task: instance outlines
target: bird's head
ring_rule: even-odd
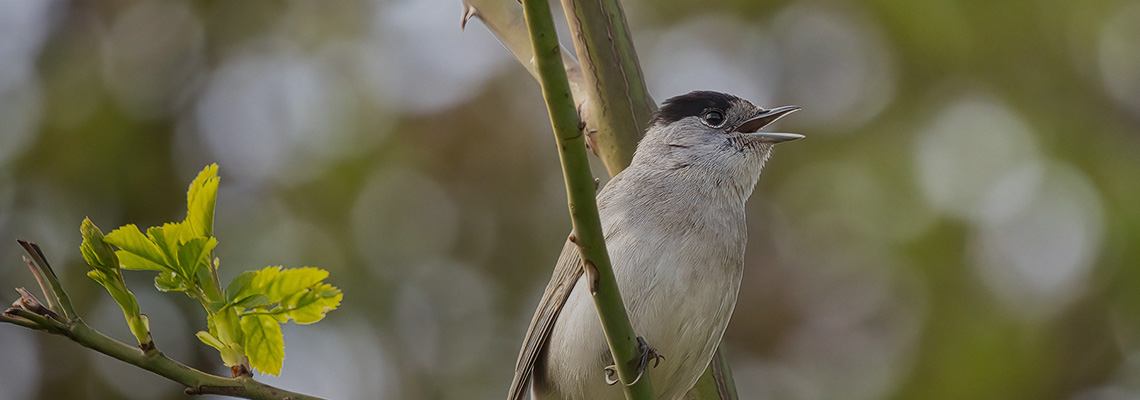
[[[639,144],[633,163],[673,170],[691,169],[698,174],[708,174],[715,178],[736,180],[738,185],[752,188],[773,146],[777,143],[804,138],[800,134],[760,132],[759,130],[785,115],[798,110],[798,106],[788,106],[766,109],[733,95],[709,91],[696,91],[667,99],[655,113],[645,136]]]

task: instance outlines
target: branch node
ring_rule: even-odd
[[[231,373],[234,378],[245,377],[252,377],[252,372],[248,366],[245,363],[233,366],[231,366]]]
[[[16,291],[20,294],[20,298],[13,302],[12,306],[19,308],[38,315],[51,318],[58,321],[62,321],[61,317],[44,305],[30,292],[24,288],[16,288]]]

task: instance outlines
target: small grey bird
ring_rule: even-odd
[[[641,369],[650,374],[657,399],[679,399],[693,386],[710,361],[723,336],[736,302],[742,275],[746,243],[745,202],[751,194],[774,144],[804,137],[797,134],[756,132],[799,107],[793,106],[764,109],[735,96],[718,92],[698,91],[668,99],[656,113],[629,166],[610,181],[597,196],[601,221],[617,282],[634,329],[648,345]],[[529,384],[532,399],[623,399],[623,393],[606,369],[613,361],[585,279],[577,247],[568,240],[529,327],[517,364],[508,400],[523,400]],[[652,359],[655,367],[646,369]]]

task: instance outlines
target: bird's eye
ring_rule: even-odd
[[[722,126],[725,120],[723,113],[713,110],[714,111],[709,111],[704,114],[703,119],[706,124],[712,127],[718,127]]]

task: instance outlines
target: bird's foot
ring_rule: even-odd
[[[639,336],[637,339],[639,347],[640,356],[630,362],[637,362],[636,370],[637,374],[635,379],[626,386],[631,386],[637,383],[642,377],[648,368],[650,360],[654,361],[653,367],[656,368],[665,357],[659,354],[656,349],[649,347],[645,339]],[[612,364],[605,367],[605,378],[607,385],[613,385],[619,382],[616,366]]]

